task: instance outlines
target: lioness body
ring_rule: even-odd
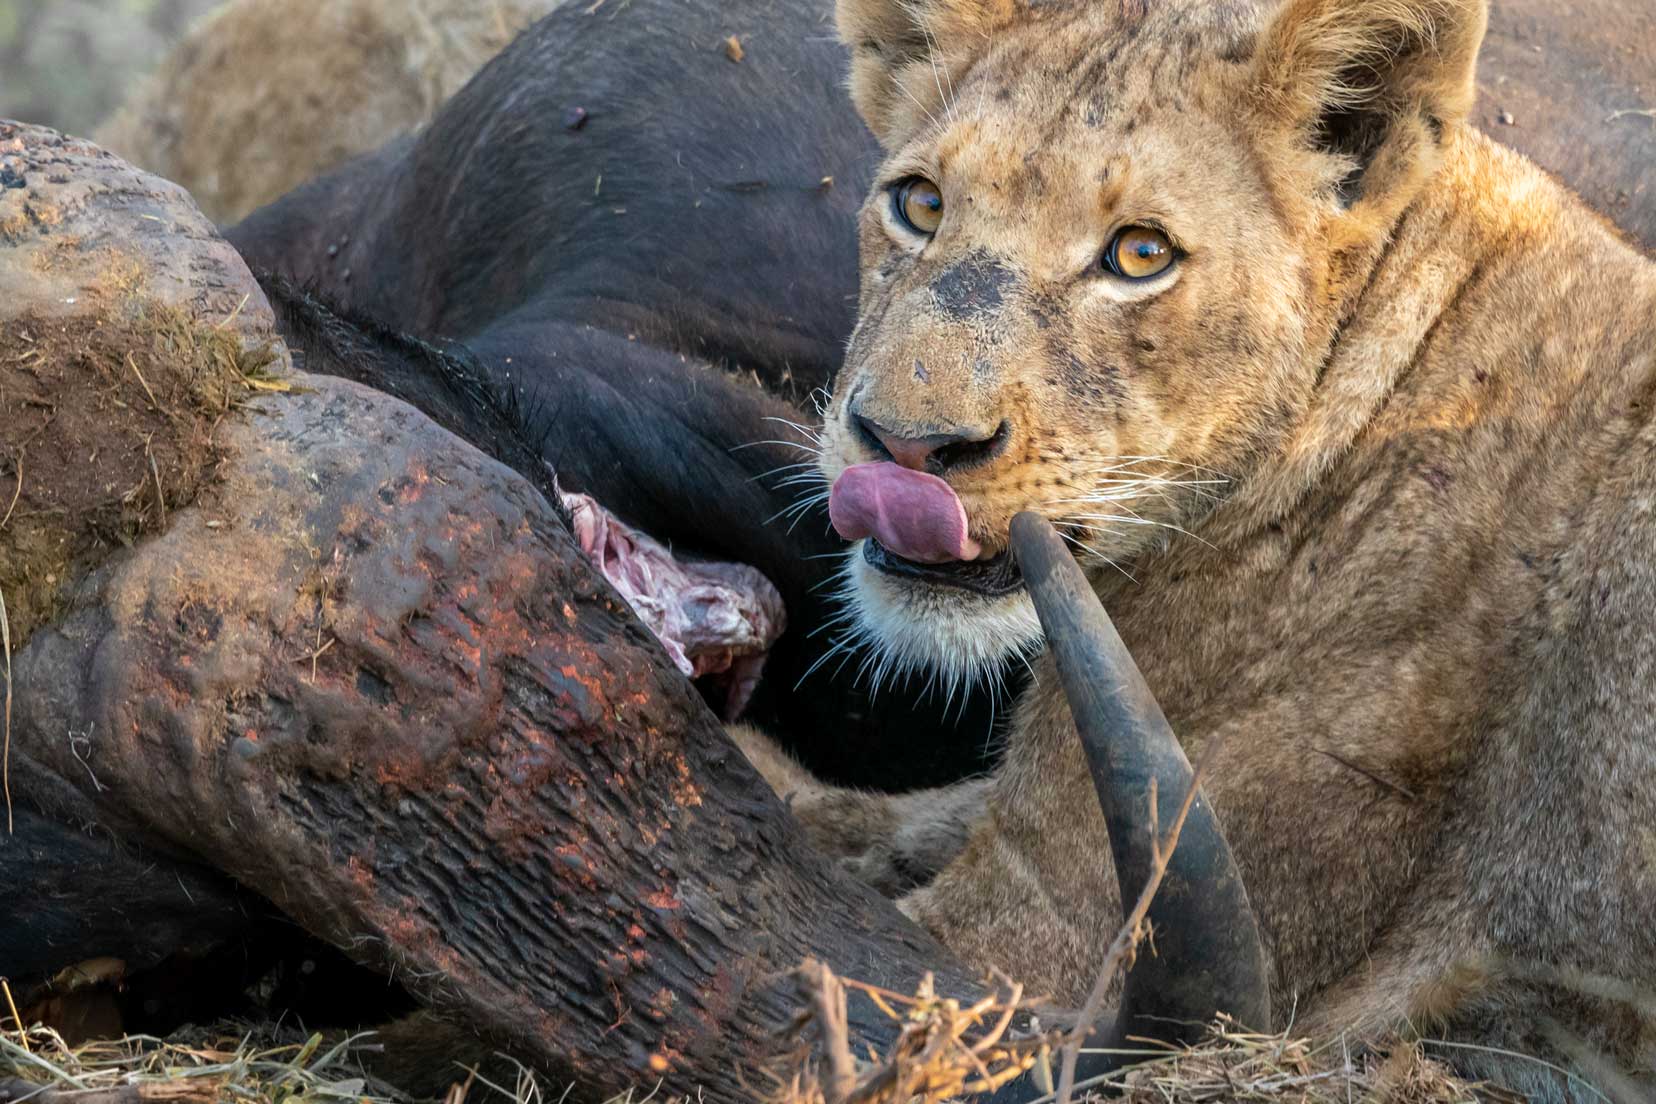
[[[1656,596],[1656,435],[1649,422],[1656,386],[1656,298],[1647,261],[1611,244],[1559,299],[1537,302],[1537,288],[1603,235],[1591,217],[1550,195],[1564,219],[1540,240],[1522,226],[1539,212],[1523,209],[1490,241],[1478,208],[1508,186],[1549,186],[1498,146],[1468,135],[1455,184],[1407,217],[1325,378],[1358,390],[1346,412],[1365,426],[1312,492],[1256,525],[1257,505],[1236,499],[1199,531],[1125,577],[1099,576],[1106,604],[1192,758],[1216,735],[1227,739],[1207,783],[1266,921],[1282,993],[1318,990],[1371,950],[1383,927],[1413,918],[1439,934],[1477,923],[1465,909],[1452,925],[1430,905],[1445,887],[1418,883],[1434,867],[1454,884],[1487,882],[1490,895],[1525,894],[1546,911],[1573,907],[1570,865],[1591,863],[1590,842],[1625,825],[1630,852],[1599,870],[1594,896],[1656,903],[1656,818],[1652,604]],[[1073,995],[1119,915],[1097,813],[1067,710],[1043,658],[990,797],[993,814],[958,865],[911,899],[916,913],[993,957],[1017,954],[1020,976],[1049,976]],[[1031,915],[951,890],[968,868],[998,884],[1023,883],[1018,900],[1047,901],[1072,930],[1074,957],[1055,961],[1050,941],[1028,938]],[[1466,864],[1554,834],[1569,842],[1552,863],[1492,879]],[[1626,908],[1621,939],[1598,933],[1616,957],[1642,944],[1644,964],[1656,967],[1656,936],[1643,909]],[[1583,731],[1562,710],[1589,691],[1620,718],[1608,733]],[[1521,833],[1500,846],[1461,833],[1480,819]],[[1567,802],[1568,822],[1533,823],[1529,812]],[[1631,623],[1608,652],[1594,644],[1617,620]],[[1604,772],[1620,769],[1629,791],[1617,793]]]
[[[1656,966],[1656,426],[1656,268],[1530,163],[1461,125],[1483,13],[1481,4],[1300,2],[1256,32],[1246,12],[1200,14],[1201,5],[1123,5],[1120,15],[1033,14],[1016,4],[933,2],[917,18],[875,0],[845,0],[840,23],[857,51],[852,90],[892,157],[884,179],[936,178],[944,222],[917,236],[877,187],[864,216],[864,310],[825,425],[824,472],[913,456],[950,482],[986,555],[1004,546],[1011,513],[1036,508],[1072,530],[1102,597],[1191,757],[1224,738],[1205,784],[1239,862],[1268,947],[1277,1018],[1314,1030],[1419,1028],[1575,1064],[1610,1092],[1629,1096],[1656,1065],[1656,1029],[1636,1011]],[[1100,814],[1049,659],[1037,658],[998,773],[972,790],[883,798],[820,788],[744,733],[755,760],[827,846],[888,890],[936,876],[901,899],[904,908],[959,952],[1078,1002],[1122,916]],[[864,636],[887,644],[897,665],[969,668],[1032,619],[1017,598],[965,596],[852,560],[850,592]],[[1190,244],[1177,273],[1092,286],[1064,275],[1067,241],[1096,251],[1112,225],[1150,217]],[[1157,480],[1112,508],[1087,487],[1096,471]],[[1557,1096],[1580,1084],[1520,1061],[1500,1077]],[[987,443],[963,463],[912,443],[945,440]],[[1021,124],[994,104],[1064,104]],[[1354,72],[1373,73],[1374,86],[1344,99]]]

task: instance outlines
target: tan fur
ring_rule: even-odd
[[[982,810],[990,785],[989,779],[974,779],[951,786],[897,795],[881,795],[823,785],[761,732],[749,725],[733,725],[727,733],[804,825],[815,845],[862,880],[892,897],[931,880],[960,852]]]
[[[558,5],[559,0],[234,0],[208,15],[98,132],[95,140],[139,166],[186,186],[207,215],[222,223],[233,222],[306,181],[425,122],[434,110],[528,25]]]
[[[1277,1018],[1309,1031],[1418,1031],[1534,1054],[1598,1075],[1607,1093],[1649,1092],[1656,1060],[1656,616],[1656,270],[1541,170],[1464,126],[1485,6],[1473,0],[1292,0],[1270,19],[1215,0],[1010,5],[969,0],[840,0],[858,105],[890,155],[864,213],[862,314],[825,423],[824,474],[876,457],[848,423],[853,411],[916,434],[1008,426],[1008,446],[991,461],[945,473],[964,503],[974,539],[998,552],[1013,512],[1035,508],[1064,527],[1191,757],[1226,739],[1206,787],[1240,862],[1269,947]],[[956,858],[900,905],[960,953],[1077,1002],[1122,916],[1095,799],[1049,659],[1042,657],[1012,725],[1004,765],[975,795],[982,813]],[[1021,622],[1018,607],[881,577],[852,556],[851,595],[867,634],[917,663],[977,664],[958,650]],[[765,772],[816,803],[839,800],[830,846],[856,863],[884,854],[914,817],[962,802],[839,794],[771,766]],[[1116,226],[1158,220],[1188,252],[1172,279],[1146,289],[1088,270]],[[918,243],[891,220],[885,183],[917,172],[940,184],[946,205],[937,237]],[[1543,1067],[1476,1050],[1454,1055],[1551,1100],[1588,1095]],[[1354,107],[1368,123],[1333,145],[1317,122]],[[1135,497],[1099,506],[1075,501],[1101,489]]]

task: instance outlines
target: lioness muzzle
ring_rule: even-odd
[[[1105,818],[1123,909],[1131,908],[1151,876],[1154,861],[1152,828],[1147,816],[1153,780],[1158,824],[1163,832],[1173,823],[1194,776],[1192,768],[1147,685],[1081,569],[1051,523],[1026,511],[1011,522],[1011,541],[1058,669]],[[1179,1042],[1200,1031],[1221,1011],[1252,1028],[1269,1026],[1269,999],[1264,952],[1242,879],[1212,808],[1199,793],[1191,808],[1147,917],[1155,932],[1154,953],[1140,953],[1126,976],[1120,1009],[1113,1023],[1096,1028],[1090,1042],[1099,1047],[1122,1048],[1131,1035]],[[1116,1063],[1106,1054],[1083,1055],[1077,1072],[1080,1079],[1104,1073]]]

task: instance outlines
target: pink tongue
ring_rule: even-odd
[[[872,536],[895,555],[918,562],[933,563],[974,559],[982,549],[967,534],[966,512],[955,493],[945,481],[931,474],[911,470],[890,462],[859,464],[846,469],[834,483],[829,500],[830,518],[838,534],[851,541]]]

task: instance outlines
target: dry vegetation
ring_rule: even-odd
[[[18,319],[0,334],[0,484],[7,502],[0,506],[0,590],[6,595],[11,648],[20,648],[34,629],[52,619],[63,593],[78,574],[77,562],[100,549],[128,543],[165,527],[168,513],[189,504],[211,478],[220,455],[215,433],[222,418],[255,391],[275,387],[266,374],[276,358],[269,348],[248,348],[235,330],[193,319],[176,307],[150,303],[113,312],[107,320]]]
[[[0,116],[41,124],[83,136],[122,101],[134,81],[155,66],[195,20],[221,0],[0,0]]]
[[[213,1104],[217,1101],[242,1101],[257,1104],[303,1104],[333,1100],[373,1104],[393,1104],[406,1098],[362,1070],[359,1059],[375,1047],[371,1032],[331,1039],[273,1025],[249,1026],[228,1024],[204,1029],[185,1028],[166,1040],[143,1036],[71,1046],[57,1032],[45,1027],[0,1032],[0,1069],[10,1068],[10,1079],[0,1078],[0,1101],[16,1104],[28,1099],[43,1104]],[[542,1099],[538,1082],[526,1070],[517,1085],[501,1085],[459,1075],[461,1092],[452,1092],[446,1104],[500,1097],[523,1104],[537,1104]]]
[[[225,1024],[207,1028],[184,1028],[167,1039],[136,1037],[71,1046],[51,1028],[0,1031],[0,1102],[46,1104],[307,1104],[341,1100],[368,1104],[403,1104],[407,1096],[367,1072],[378,1045],[372,1032],[328,1036],[272,1025]],[[755,1086],[754,1097],[778,1104],[920,1104],[975,1090],[1013,1055],[1049,1087],[1056,1073],[1051,1034],[1011,1038],[1007,1027],[1019,1002],[1011,992],[969,1008],[922,991],[910,996],[881,991],[812,971],[806,1003],[791,1030],[798,1046],[778,1063],[770,1086]],[[1290,1035],[1252,1035],[1220,1022],[1199,1045],[1180,1049],[1150,1047],[1129,1055],[1135,1062],[1102,1084],[1080,1085],[1075,1099],[1097,1099],[1100,1088],[1128,1104],[1381,1104],[1517,1104],[1521,1098],[1458,1080],[1412,1045],[1398,1044],[1387,1053],[1357,1050],[1336,1039],[1319,1043]],[[902,1038],[888,1055],[853,1059],[847,1082],[823,1048],[823,1006],[816,994],[836,992],[872,1002],[902,1023]],[[532,1072],[518,1067],[515,1078],[501,1080],[459,1069],[443,1104],[556,1104],[563,1092],[549,1090]],[[680,1104],[644,1089],[610,1104]]]
[[[138,166],[185,186],[214,220],[229,223],[313,177],[422,123],[485,62],[560,0],[128,0],[0,0],[0,115],[95,139]]]
[[[230,0],[193,28],[185,40],[94,134],[98,142],[140,167],[186,186],[206,214],[223,224],[234,221],[306,181],[421,124],[478,69],[560,0]]]
[[[936,996],[925,982],[914,995],[899,994],[836,978],[817,964],[808,964],[800,973],[804,1007],[789,1032],[796,1045],[773,1069],[774,1087],[763,1095],[780,1104],[929,1104],[992,1088],[1027,1068],[1051,1101],[1067,1099],[1057,1088],[1064,1032],[1012,1026],[1031,1008],[1018,988],[1001,979],[998,995],[968,1006]],[[1399,1041],[1384,1049],[1358,1049],[1342,1039],[1316,1041],[1284,1034],[1266,1035],[1247,1032],[1221,1018],[1197,1045],[1175,1049],[1143,1039],[1141,1049],[1118,1052],[1127,1065],[1105,1078],[1076,1084],[1071,1100],[1111,1099],[1136,1104],[1353,1104],[1521,1104],[1522,1097],[1457,1079],[1414,1044]],[[847,999],[865,1000],[902,1025],[900,1038],[887,1054],[855,1057],[844,1039]]]

